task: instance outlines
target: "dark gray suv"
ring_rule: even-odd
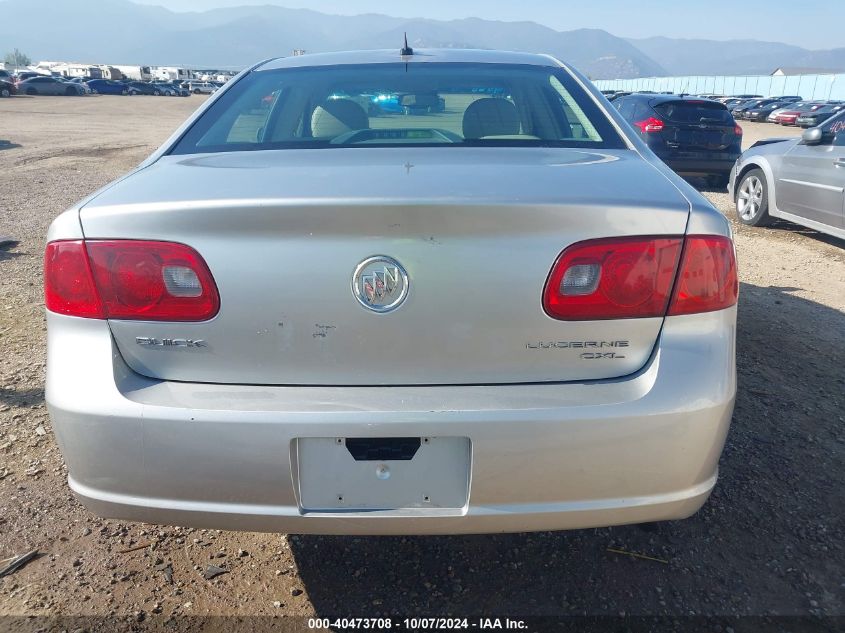
[[[613,104],[655,154],[680,175],[706,177],[710,186],[721,188],[727,186],[730,171],[741,152],[742,130],[724,104],[706,99],[670,95],[633,94],[615,99]]]

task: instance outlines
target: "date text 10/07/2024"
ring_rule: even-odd
[[[401,619],[385,618],[308,618],[308,628],[316,630],[456,630],[527,630],[527,625],[523,620],[504,618],[424,618],[414,617]]]

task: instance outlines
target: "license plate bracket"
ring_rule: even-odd
[[[422,437],[418,448],[411,459],[356,459],[345,438],[299,438],[295,440],[296,468],[300,505],[303,512],[373,511],[396,510],[437,510],[465,508],[468,500],[471,460],[471,441],[464,437]],[[363,442],[349,442],[353,449]],[[378,445],[372,438],[367,443]]]

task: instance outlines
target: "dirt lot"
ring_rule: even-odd
[[[843,507],[845,499],[845,243],[786,223],[763,231],[736,226],[742,288],[739,317],[739,395],[718,486],[704,509],[690,520],[649,527],[632,526],[564,533],[436,538],[342,538],[218,532],[105,521],[90,515],[72,497],[43,401],[45,355],[41,260],[47,226],[60,211],[133,166],[160,143],[199,103],[202,98],[94,97],[83,99],[17,97],[0,101],[0,149],[0,233],[21,240],[17,246],[0,251],[0,559],[37,548],[43,555],[0,582],[0,615],[108,615],[127,620],[164,621],[186,614],[373,616],[378,614],[647,615],[845,615]],[[746,123],[746,141],[796,131]],[[728,194],[708,191],[707,196],[730,217]],[[208,581],[202,574],[211,563],[229,572]],[[611,553],[608,547],[645,554],[662,562]]]

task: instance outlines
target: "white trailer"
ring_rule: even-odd
[[[117,65],[113,67],[117,69],[123,74],[123,76],[129,79],[141,81],[150,81],[153,77],[150,66],[121,65]]]

